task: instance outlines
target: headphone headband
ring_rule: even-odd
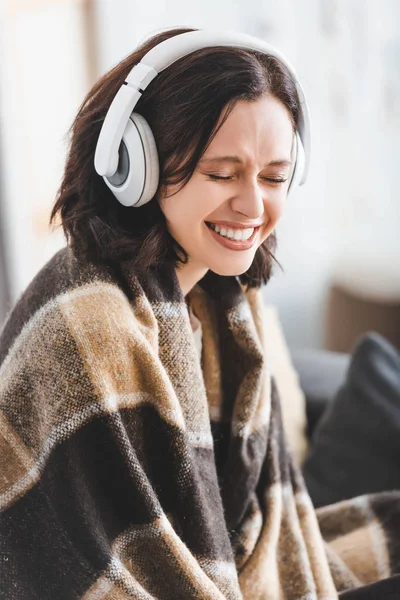
[[[274,47],[269,44],[250,35],[227,31],[216,31],[198,30],[177,35],[165,40],[150,50],[137,65],[132,68],[125,81],[114,98],[106,115],[99,137],[95,154],[95,168],[98,174],[104,177],[111,177],[117,170],[119,158],[119,150],[124,132],[129,119],[143,92],[154,78],[162,71],[181,58],[197,50],[208,47],[231,47],[248,50],[258,51],[278,58],[287,68],[295,81],[300,103],[300,115],[298,127],[298,132],[304,149],[305,159],[304,169],[299,185],[305,183],[308,174],[310,159],[310,122],[309,111],[304,92],[293,67],[287,59]]]

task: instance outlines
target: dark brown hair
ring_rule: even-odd
[[[103,76],[86,95],[69,130],[70,140],[64,174],[50,217],[50,224],[55,225],[59,216],[67,240],[75,255],[94,262],[129,260],[137,271],[161,266],[168,261],[175,266],[188,260],[187,253],[173,238],[167,229],[166,221],[156,198],[139,208],[124,207],[116,199],[94,168],[94,154],[101,127],[110,104],[131,69],[152,48],[164,40],[182,33],[196,30],[191,28],[181,28],[165,31],[153,36]],[[300,105],[295,83],[287,68],[277,58],[257,52],[221,46],[201,49],[180,59],[160,73],[148,87],[134,109],[145,117],[153,132],[157,145],[160,167],[160,185],[181,184],[180,189],[189,181],[199,160],[238,100],[254,100],[265,94],[273,95],[286,106],[294,131],[298,124]],[[267,282],[272,272],[272,260],[279,264],[272,253],[276,248],[276,235],[273,231],[259,248],[249,269],[240,276],[241,283],[248,287],[258,287]],[[216,125],[225,106],[227,113],[217,130]]]

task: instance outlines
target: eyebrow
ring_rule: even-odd
[[[237,156],[232,156],[229,155],[225,156],[219,156],[215,157],[203,158],[198,162],[202,163],[209,162],[213,163],[230,162],[236,163],[243,164],[242,159]],[[291,161],[284,159],[276,159],[264,165],[264,167],[271,166],[289,166],[292,164]]]

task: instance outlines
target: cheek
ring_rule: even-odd
[[[162,197],[159,202],[161,210],[163,212],[167,222],[170,226],[178,223],[182,220],[185,204],[185,202],[180,193],[176,194]],[[169,192],[170,195],[170,189]]]
[[[265,209],[268,216],[268,221],[264,230],[261,237],[262,242],[265,241],[275,228],[275,227],[282,216],[284,211],[286,196],[285,192],[285,197],[281,200],[275,202],[271,204],[266,205]]]
[[[286,199],[287,193],[285,192],[280,199],[277,198],[276,201],[266,206],[266,211],[269,217],[270,223],[276,223],[280,219],[283,214],[285,206]]]
[[[166,219],[168,228],[172,235],[182,241],[184,240],[188,241],[195,235],[198,228],[206,218],[202,205],[199,199],[190,194],[184,193],[167,198],[164,198],[160,203],[161,209]]]
[[[283,214],[285,208],[286,194],[285,192],[285,197],[279,202],[276,208],[276,218],[278,221]]]

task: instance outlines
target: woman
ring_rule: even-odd
[[[351,553],[346,542],[362,539],[378,519],[357,502],[322,511],[320,523],[329,545],[322,540],[313,507],[284,441],[276,387],[264,359],[261,286],[271,277],[276,224],[281,216],[300,161],[299,132],[304,114],[294,76],[280,58],[243,48],[210,46],[184,56],[160,73],[135,105],[136,121],[150,156],[132,169],[133,155],[120,143],[118,166],[107,153],[116,140],[104,145],[112,103],[126,78],[125,95],[138,93],[129,82],[129,73],[148,51],[165,40],[194,30],[176,28],[153,37],[108,73],[90,90],[76,117],[64,176],[50,220],[60,219],[69,243],[36,276],[10,315],[0,338],[2,429],[2,538],[1,590],[8,599],[134,598],[187,599],[336,598],[339,590],[351,590],[392,573],[377,571],[374,556],[358,561],[359,547]],[[190,323],[201,323],[202,340],[201,361],[197,356]],[[396,495],[369,500],[369,511],[398,503]],[[145,176],[137,191],[125,192],[128,171]],[[393,566],[398,558],[382,529],[382,549]],[[160,179],[152,177],[159,166]]]

